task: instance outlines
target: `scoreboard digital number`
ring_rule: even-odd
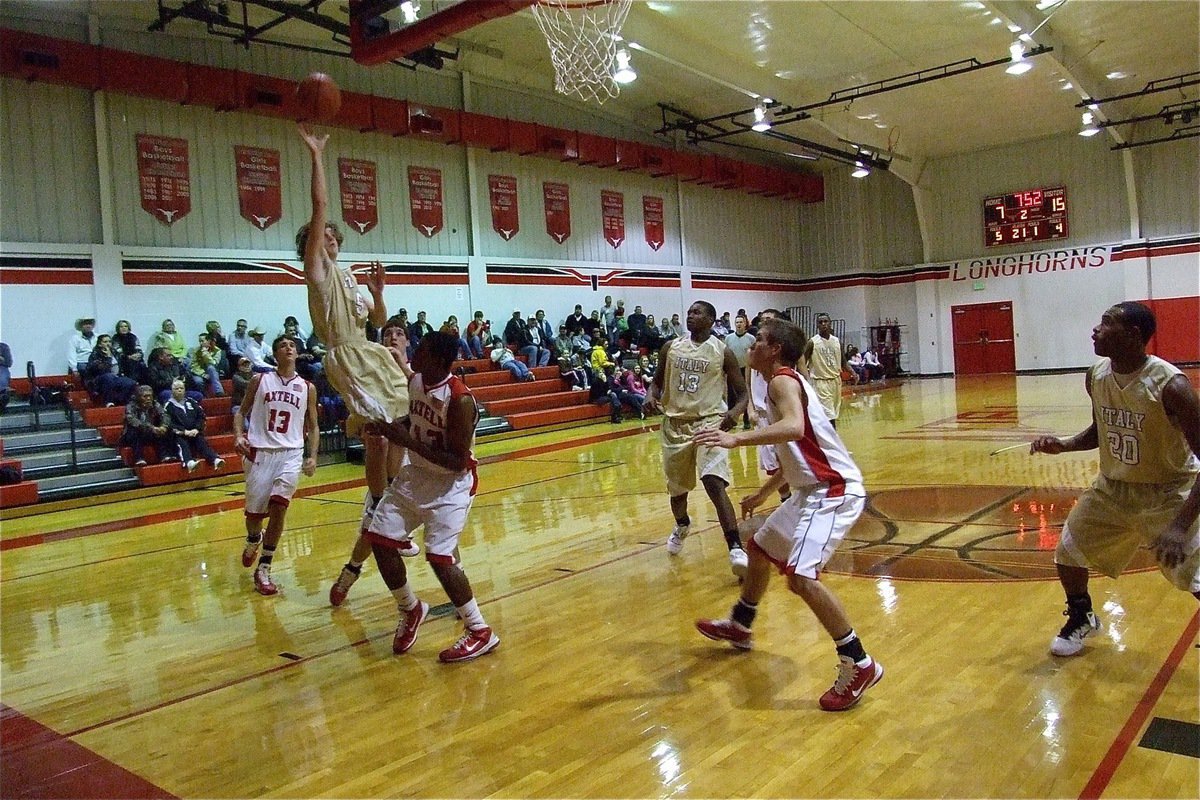
[[[1067,203],[1065,188],[1058,187],[1017,192],[985,199],[984,207],[985,246],[989,247],[1067,238],[1068,234]]]

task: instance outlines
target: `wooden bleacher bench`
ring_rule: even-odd
[[[194,472],[189,473],[180,462],[172,462],[146,465],[134,468],[141,483],[145,486],[160,485],[233,474],[240,474],[242,470],[241,455],[234,453],[221,455],[225,463],[219,471],[202,460]]]
[[[0,508],[7,508],[38,503],[38,484],[34,481],[23,481],[23,482],[0,487]]]

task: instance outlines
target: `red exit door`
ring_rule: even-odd
[[[951,306],[954,348],[955,374],[960,375],[1015,372],[1015,351],[1012,312],[1012,302],[1004,302]]]

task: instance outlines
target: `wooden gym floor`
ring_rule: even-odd
[[[676,559],[663,546],[671,524],[653,421],[593,426],[481,445],[481,486],[461,548],[465,565],[501,647],[467,664],[439,665],[436,653],[458,636],[451,610],[423,560],[409,561],[414,587],[436,608],[411,653],[396,658],[389,649],[397,611],[372,562],[342,608],[329,608],[326,595],[353,541],[363,492],[360,467],[324,467],[294,501],[274,572],[282,594],[260,598],[239,559],[244,530],[237,484],[5,520],[0,535],[1,777],[3,797],[904,797],[1196,797],[1198,785],[1197,602],[1167,585],[1143,554],[1120,580],[1094,579],[1091,591],[1107,627],[1080,658],[1055,659],[1046,652],[1064,607],[1051,560],[1061,521],[1095,470],[1095,453],[1053,457],[989,452],[1044,432],[1072,434],[1089,422],[1082,375],[916,380],[848,397],[840,430],[866,475],[871,506],[831,564],[826,580],[843,600],[868,648],[886,667],[886,678],[848,713],[826,714],[815,703],[834,677],[834,648],[803,604],[775,579],[760,612],[754,651],[742,653],[699,636],[694,619],[725,614],[738,593],[712,509],[700,491],[692,496],[693,536]],[[759,483],[751,450],[736,451],[734,501]]]

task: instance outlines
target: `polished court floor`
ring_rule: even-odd
[[[599,425],[481,445],[481,486],[462,545],[464,563],[501,647],[475,662],[442,666],[436,654],[458,636],[452,611],[423,560],[408,561],[414,587],[436,610],[410,653],[391,655],[396,606],[371,562],[343,607],[330,608],[326,595],[353,541],[362,498],[361,467],[328,466],[303,483],[274,563],[280,596],[259,597],[239,559],[243,532],[239,483],[4,520],[0,534],[0,731],[4,797],[607,797],[634,798],[832,797],[1197,797],[1200,778],[1196,600],[1169,587],[1143,553],[1119,581],[1094,578],[1091,592],[1107,627],[1081,658],[1056,659],[1046,652],[1064,608],[1051,557],[1063,518],[1095,472],[1095,453],[1051,457],[993,451],[1045,432],[1072,434],[1086,426],[1089,412],[1081,375],[918,380],[857,392],[847,399],[840,430],[866,476],[871,504],[824,578],[843,600],[869,651],[887,667],[885,679],[848,713],[822,713],[815,702],[834,678],[834,648],[806,608],[776,579],[761,607],[753,651],[744,653],[704,639],[692,627],[696,617],[725,615],[738,593],[712,509],[700,491],[692,495],[693,536],[676,559],[664,552],[671,524],[653,421]],[[734,452],[735,500],[759,484],[752,450]]]

